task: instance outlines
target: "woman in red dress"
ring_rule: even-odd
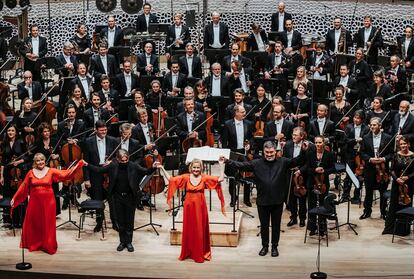
[[[224,177],[224,161],[219,161],[220,165],[220,175],[219,177],[202,174],[203,169],[203,165],[202,161],[198,159],[194,159],[189,166],[190,173],[172,177],[168,174],[162,166],[160,166],[164,176],[169,180],[168,193],[167,201],[171,209],[171,200],[177,189],[181,189],[185,188],[186,194],[184,205],[183,227],[182,238],[182,246],[179,260],[184,260],[189,257],[195,261],[201,263],[205,260],[211,260],[210,235],[208,213],[204,193],[204,189],[215,189],[220,200],[222,213],[224,214],[224,198],[220,182],[222,182]]]
[[[47,167],[45,163],[46,159],[42,153],[37,153],[34,157],[33,169],[28,172],[23,182],[14,196],[11,202],[12,210],[17,207],[20,203],[24,202],[28,196],[30,197],[27,208],[25,220],[23,224],[23,233],[21,243],[21,247],[27,248],[31,251],[41,250],[47,253],[52,254],[56,253],[57,248],[56,233],[56,219],[55,215],[56,209],[56,205],[55,198],[52,186],[52,182],[59,182],[72,179],[76,171],[82,169],[84,161],[79,161],[76,165],[66,170],[59,170]]]

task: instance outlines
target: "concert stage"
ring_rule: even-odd
[[[15,264],[21,261],[21,251],[18,247],[20,230],[14,238],[12,232],[3,228],[0,231],[0,278],[57,278],[61,279],[72,278],[123,278],[127,277],[144,278],[300,278],[309,278],[309,274],[316,270],[317,238],[309,237],[306,244],[303,243],[305,230],[296,226],[287,229],[286,225],[289,220],[289,212],[285,210],[283,217],[281,238],[279,247],[280,257],[272,258],[269,253],[266,257],[257,256],[261,245],[257,227],[259,223],[256,208],[242,208],[256,217],[250,218],[244,215],[240,233],[239,245],[235,247],[212,247],[212,261],[201,264],[195,263],[191,260],[179,261],[180,246],[170,244],[170,230],[172,226],[172,217],[166,213],[165,195],[159,194],[157,198],[157,209],[154,213],[153,221],[162,225],[157,236],[150,227],[135,232],[133,244],[136,252],[117,252],[118,238],[117,233],[108,226],[104,241],[100,241],[101,233],[93,233],[95,221],[87,217],[85,224],[85,232],[81,236],[81,240],[76,240],[78,231],[69,225],[57,230],[58,250],[55,255],[49,255],[42,252],[26,252],[26,260],[34,265],[28,274],[16,271]],[[397,238],[392,244],[390,235],[381,235],[384,222],[380,217],[378,203],[374,207],[372,218],[362,221],[358,219],[363,210],[356,205],[351,205],[350,221],[358,224],[356,236],[347,226],[341,227],[341,239],[337,237],[336,231],[329,231],[329,248],[322,240],[321,251],[321,270],[328,273],[328,278],[413,278],[414,240],[413,235],[405,239]],[[145,212],[137,210],[135,227],[146,224],[149,218],[149,212],[147,207]],[[337,206],[340,225],[346,221],[347,203]],[[57,221],[57,225],[67,220],[68,213],[67,209]],[[218,211],[218,202],[213,198],[213,211]],[[226,212],[232,211],[228,204],[229,198],[226,194]],[[74,213],[74,219],[78,221],[78,213]],[[227,195],[227,185],[224,191]]]

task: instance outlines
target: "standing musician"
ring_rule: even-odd
[[[319,104],[317,108],[317,118],[311,121],[310,123],[309,136],[309,140],[313,142],[314,142],[316,136],[323,136],[324,140],[326,140],[325,144],[333,143],[335,138],[335,123],[327,118],[328,114],[328,110],[327,106],[323,104]]]
[[[253,144],[252,140],[253,132],[253,123],[246,119],[246,109],[241,105],[237,104],[233,106],[234,115],[235,116],[225,122],[222,137],[222,148],[228,148],[232,151],[244,155],[251,150],[253,150]],[[229,191],[231,198],[230,206],[234,207],[236,200],[238,200],[236,190],[236,184],[235,179],[229,179]],[[244,184],[244,204],[249,207],[251,207],[250,196],[250,184]],[[225,170],[226,175],[236,177],[237,170],[228,165]],[[247,160],[242,155],[238,160]]]
[[[76,112],[76,118],[79,119],[83,119],[83,115],[85,110],[85,105],[86,101],[81,96],[81,89],[77,86],[75,86],[69,100],[68,101],[65,106],[65,111],[67,111],[68,106],[71,105],[75,108]]]
[[[60,152],[60,148],[58,145],[58,140],[55,136],[51,136],[52,127],[46,122],[42,122],[37,129],[38,131],[38,138],[35,144],[35,148],[33,152],[34,154],[38,153],[42,153],[46,158],[46,164],[49,165],[50,161],[55,160],[60,161],[59,156]],[[53,192],[55,197],[56,207],[56,216],[61,213],[60,202],[60,197],[56,195],[59,191],[59,187],[58,183],[54,182],[52,184]],[[59,163],[58,165],[53,165],[54,169],[55,168],[59,167]]]
[[[291,95],[291,100],[292,102],[292,97],[297,95],[297,88],[300,82],[305,84],[307,89],[305,93],[307,95],[311,96],[312,92],[312,81],[308,79],[306,74],[306,70],[305,66],[299,66],[296,70],[296,75],[293,81],[291,88],[290,97]]]
[[[144,95],[141,91],[133,89],[132,93],[131,95],[134,101],[134,105],[132,103],[128,109],[128,122],[130,123],[137,124],[139,121],[138,109],[142,108],[143,109],[147,110],[148,116],[152,117],[151,108],[151,107],[146,104],[145,105]],[[150,121],[152,120],[150,117]]]
[[[287,141],[283,148],[283,157],[290,158],[295,158],[301,155],[302,159],[298,166],[291,170],[292,171],[290,185],[290,190],[288,203],[290,211],[290,220],[287,225],[289,227],[297,224],[297,218],[299,212],[299,223],[300,227],[304,227],[306,218],[307,211],[306,200],[306,180],[307,182],[305,159],[305,151],[301,148],[304,142],[305,130],[301,127],[294,127],[292,135],[292,140]],[[295,185],[292,184],[293,176],[295,176]]]
[[[100,81],[103,74],[111,78],[116,76],[119,71],[119,66],[116,65],[116,58],[112,55],[108,54],[108,45],[105,43],[100,43],[98,50],[99,55],[94,55],[90,60],[90,64],[89,73],[93,76],[94,80],[94,87],[95,91],[100,90]]]
[[[88,57],[89,54],[91,50],[91,46],[92,42],[90,37],[88,34],[86,24],[82,23],[79,23],[76,28],[76,32],[73,37],[69,40],[74,46],[74,53],[77,58],[78,63],[88,63],[90,59],[83,59],[83,57]]]
[[[242,88],[236,88],[233,92],[234,99],[234,103],[227,106],[226,110],[225,119],[228,120],[233,118],[234,116],[234,111],[235,113],[234,107],[237,105],[243,106],[248,114],[248,115],[244,116],[249,120],[252,121],[254,118],[254,114],[252,110],[252,106],[251,105],[244,102],[245,96],[245,94]]]
[[[108,25],[108,26],[102,29],[100,35],[102,41],[102,38],[106,38],[107,44],[108,44],[108,48],[111,48],[115,46],[120,46],[122,45],[123,37],[122,31],[120,27],[116,25],[116,21],[114,17],[115,16],[109,16],[107,21]]]
[[[240,54],[240,48],[239,43],[235,42],[231,44],[231,54],[224,57],[223,60],[222,68],[226,73],[226,75],[230,75],[233,71],[232,66],[231,64],[236,61],[245,71],[250,73],[252,70],[252,64],[250,59],[245,57]]]
[[[187,79],[185,75],[186,74],[181,73],[180,70],[179,62],[177,61],[172,61],[171,63],[170,72],[169,72],[164,76],[163,83],[162,87],[164,92],[167,92],[167,96],[177,97],[178,96],[182,96],[184,87],[187,85]]]
[[[229,74],[228,78],[229,88],[231,92],[238,88],[242,88],[246,95],[250,95],[251,90],[249,89],[253,86],[252,79],[252,69],[247,68],[243,68],[242,64],[238,61],[234,61],[232,62],[231,63],[231,72],[227,74]]]
[[[108,199],[113,200],[118,228],[120,243],[117,248],[119,252],[127,248],[127,252],[133,252],[134,248],[132,242],[134,228],[135,210],[136,201],[140,191],[139,184],[145,174],[150,174],[154,169],[145,169],[129,158],[129,152],[122,148],[117,151],[116,159],[118,160],[108,161],[103,167],[98,167],[98,165],[85,163],[86,168],[95,173],[108,173],[109,177]],[[153,168],[158,164],[158,162],[154,162]]]
[[[151,9],[152,7],[149,3],[145,3],[143,6],[143,14],[140,14],[137,18],[136,26],[137,32],[148,32],[149,24],[150,23],[158,23],[158,19],[156,15],[157,14],[151,13]]]
[[[36,123],[33,123],[33,121],[36,121],[37,113],[32,110],[32,107],[33,103],[31,99],[27,98],[25,98],[22,102],[22,110],[18,113],[15,114],[13,121],[15,124],[17,129],[20,134],[21,138],[25,140],[26,144],[32,144],[33,142],[29,143],[26,136],[29,135],[33,135],[35,132]]]
[[[27,149],[23,139],[19,138],[17,128],[14,124],[10,124],[6,131],[4,139],[1,144],[1,150],[2,152],[0,170],[0,183],[3,187],[3,198],[12,198],[16,192],[22,181],[30,163],[30,155],[26,153]],[[20,210],[15,211],[13,215],[13,221],[10,217],[10,208],[3,210],[3,222],[10,224],[10,227],[21,227],[25,215],[20,214]]]
[[[231,160],[225,160],[226,165],[237,169],[241,171],[252,171],[254,174],[255,182],[257,189],[257,208],[259,213],[262,248],[259,253],[260,256],[264,256],[268,253],[269,239],[269,222],[271,219],[272,229],[272,233],[271,242],[272,246],[271,253],[272,257],[277,257],[279,254],[277,247],[279,242],[281,217],[283,212],[283,204],[286,200],[289,189],[289,169],[298,165],[300,161],[300,156],[292,159],[281,157],[276,157],[276,146],[274,142],[268,141],[264,143],[263,152],[264,156],[247,162],[238,162]],[[303,149],[307,150],[307,145],[303,144]]]
[[[372,72],[368,64],[364,59],[364,52],[363,48],[357,48],[355,52],[355,59],[350,62],[349,67],[351,73],[351,77],[355,79],[356,83],[355,87],[358,92],[359,108],[363,109],[365,105],[364,101],[368,96],[368,89],[370,84],[372,80]]]
[[[105,122],[99,119],[95,124],[95,131],[96,135],[91,136],[85,140],[83,147],[83,152],[85,161],[96,166],[102,166],[107,162],[107,158],[113,151],[117,145],[116,143],[116,139],[107,135],[107,128]],[[102,174],[85,167],[83,168],[84,176],[84,183],[86,188],[87,188],[91,198],[97,200],[104,200],[106,194],[103,186],[104,182],[104,177]],[[102,217],[97,216],[96,220],[97,224],[94,229],[94,232],[99,232],[102,228]],[[113,215],[113,213],[110,207],[111,218],[114,229],[117,227],[116,221]],[[105,214],[101,211],[99,215]],[[109,202],[111,208],[112,202]]]
[[[230,94],[228,80],[222,72],[222,68],[220,64],[218,63],[213,63],[211,66],[211,71],[210,75],[205,78],[205,82],[208,92],[209,95],[214,97],[215,96],[230,96]]]
[[[367,112],[366,117],[366,121],[365,121],[367,125],[369,124],[371,119],[377,116],[380,120],[381,118],[382,125],[381,125],[384,130],[388,129],[390,125],[390,121],[388,116],[388,112],[384,111],[383,108],[384,99],[382,97],[376,96],[378,97],[374,97],[371,110]]]
[[[330,103],[329,106],[329,118],[335,125],[335,127],[339,126],[340,129],[344,130],[349,122],[350,120],[350,116],[345,116],[345,114],[347,114],[351,107],[350,103],[345,100],[344,97],[344,87],[340,86],[339,86],[335,88],[335,100]]]
[[[179,13],[174,15],[174,24],[170,25],[167,31],[167,35],[165,43],[166,46],[167,58],[170,59],[172,54],[172,50],[184,50],[186,45],[191,42],[191,38],[189,28],[183,24],[183,15]]]
[[[91,96],[90,94],[94,91],[92,85],[92,77],[87,74],[87,68],[86,64],[82,63],[81,62],[78,66],[77,70],[77,74],[73,80],[71,82],[71,86],[73,89],[76,84],[81,89],[82,97],[87,101],[89,101]]]
[[[290,121],[284,118],[285,112],[285,107],[282,105],[277,105],[273,107],[273,120],[266,123],[265,127],[264,140],[267,141],[274,141],[277,146],[277,150],[281,150],[284,143],[288,140],[292,140],[292,135],[294,124]]]
[[[247,50],[250,51],[259,51],[263,52],[266,51],[268,42],[268,38],[264,29],[261,29],[261,25],[257,22],[255,22],[250,25],[252,29],[252,32],[247,39]]]
[[[282,99],[285,99],[287,91],[288,83],[288,75],[291,71],[290,66],[291,66],[285,53],[283,53],[283,45],[281,41],[275,42],[275,47],[274,52],[268,55],[265,75],[265,79],[269,80],[271,77],[275,78],[275,81],[271,81],[276,88],[275,90],[272,90],[272,96],[276,94],[282,97]]]
[[[123,72],[116,75],[116,88],[119,93],[120,98],[131,98],[132,96],[132,90],[139,88],[139,77],[131,71],[131,61],[127,59],[122,62],[123,68]]]
[[[361,156],[365,163],[364,172],[364,180],[366,188],[366,193],[364,203],[364,211],[360,218],[361,219],[365,219],[370,217],[372,212],[373,191],[377,189],[380,193],[380,205],[381,217],[385,220],[386,208],[386,198],[384,197],[384,193],[388,186],[389,180],[389,175],[388,162],[392,159],[393,153],[393,145],[391,144],[392,138],[391,136],[381,131],[381,118],[375,117],[370,119],[370,128],[371,132],[363,137],[361,148]]]
[[[164,94],[161,89],[161,84],[159,80],[154,80],[150,83],[151,89],[151,91],[147,94],[146,98],[145,98],[148,104],[151,108],[153,113],[158,113],[158,111],[164,111],[165,103],[166,96]]]
[[[68,104],[66,111],[66,119],[58,123],[57,128],[57,134],[58,138],[62,137],[61,145],[67,144],[66,143],[82,145],[81,144],[87,134],[80,135],[80,136],[76,138],[71,137],[77,135],[85,131],[86,127],[84,121],[77,117],[77,112],[76,107],[72,104]]]
[[[271,31],[274,32],[282,32],[287,29],[286,28],[286,21],[288,20],[292,20],[292,15],[289,13],[285,12],[285,3],[283,2],[279,2],[278,7],[278,11],[277,13],[273,13],[271,17]]]
[[[200,127],[196,130],[192,130],[199,126],[205,119],[204,113],[199,111],[195,111],[195,103],[194,98],[185,98],[184,101],[185,112],[179,114],[176,119],[177,129],[176,127],[177,134],[182,142],[187,138],[193,138],[201,140],[203,143],[206,139],[205,130],[205,124]]]
[[[411,231],[410,227],[407,223],[395,222],[396,212],[405,208],[412,206],[413,202],[412,203],[414,189],[413,188],[414,166],[413,162],[414,158],[414,154],[410,149],[410,141],[403,136],[398,139],[399,151],[393,155],[391,169],[391,173],[393,180],[391,191],[390,203],[385,222],[385,226],[382,234],[394,234],[401,236],[405,236],[409,235]]]
[[[17,85],[18,93],[18,98],[21,100],[25,100],[23,99],[28,98],[34,101],[41,99],[42,95],[42,86],[40,82],[38,81],[34,81],[33,78],[32,73],[29,71],[25,71],[23,74],[23,79],[25,80]]]
[[[340,65],[339,76],[335,77],[333,81],[333,89],[338,88],[336,87],[341,86],[344,88],[345,98],[351,105],[353,105],[357,102],[358,98],[358,90],[356,87],[356,82],[355,78],[351,77],[349,74],[349,69],[347,65],[343,64],[344,65]]]
[[[311,116],[312,106],[312,99],[308,97],[307,92],[307,85],[303,82],[299,82],[296,89],[297,92],[296,96],[291,97],[292,108],[292,112],[290,113],[290,117],[295,124],[295,126],[300,126],[307,130],[309,126],[309,120]]]
[[[312,78],[315,80],[320,80],[326,82],[327,82],[327,74],[332,72],[333,66],[332,60],[328,54],[324,51],[325,47],[325,43],[317,43],[316,46],[316,50],[312,54],[307,60],[306,64],[306,68],[307,70],[312,72]],[[314,92],[316,93],[318,89],[314,87]]]
[[[153,127],[152,123],[148,121],[148,111],[142,108],[138,108],[137,113],[139,122],[132,128],[131,133],[131,138],[137,140],[140,145],[145,145],[143,152],[137,154],[137,158],[141,158],[140,163],[142,163],[142,158],[151,151],[153,151],[155,156],[159,155],[158,154],[156,145],[152,142],[154,142],[153,133]]]
[[[410,111],[410,103],[404,100],[400,102],[398,114],[393,117],[391,126],[389,132],[390,135],[394,135],[397,134],[396,139],[397,143],[402,136],[409,141],[411,147],[411,143],[414,143],[414,117]]]
[[[91,104],[92,106],[84,112],[83,120],[85,124],[86,128],[91,128],[95,127],[96,122],[99,120],[107,121],[110,117],[110,115],[109,111],[101,106],[101,99],[100,95],[96,92],[95,92],[91,94]]]
[[[326,139],[323,136],[319,135],[314,138],[315,147],[309,150],[306,155],[306,165],[308,177],[307,183],[308,187],[308,210],[315,208],[318,204],[323,206],[324,199],[329,191],[330,186],[329,181],[329,175],[335,173],[334,160],[334,152],[326,151],[325,146]],[[319,226],[318,227],[316,221],[316,215],[308,215],[308,221],[307,228],[310,232],[310,236],[317,234],[317,228],[319,227],[319,234],[322,236],[326,233],[327,226],[326,225],[326,220],[321,220],[321,216],[318,219]]]
[[[363,22],[364,27],[360,28],[354,36],[354,40],[357,48],[362,48],[367,60],[367,64],[373,65],[377,64],[378,54],[378,50],[383,47],[383,40],[382,36],[381,31],[378,27],[372,27],[372,17],[368,15],[364,17],[364,24]]]
[[[179,114],[185,111],[184,100],[186,98],[193,98],[195,102],[195,110],[200,112],[204,112],[205,111],[205,107],[203,105],[204,101],[205,102],[207,101],[204,99],[202,100],[198,99],[197,101],[194,95],[194,89],[190,86],[186,86],[184,89],[184,97],[183,101],[179,102],[177,105],[177,114]],[[207,106],[208,106],[208,104],[204,104]]]
[[[102,105],[104,103],[103,108],[107,109],[111,114],[118,112],[118,108],[120,100],[118,91],[112,88],[111,87],[110,80],[108,76],[104,75],[102,75],[100,80],[101,88],[102,89],[97,92],[99,94],[101,101]]]
[[[386,83],[391,87],[391,91],[393,95],[404,92],[407,92],[407,73],[404,67],[400,65],[402,60],[396,55],[394,55],[390,57],[390,66],[386,67],[385,70],[385,83]],[[397,99],[397,105],[401,101],[403,97],[401,97]]]
[[[301,33],[298,31],[293,29],[293,23],[292,19],[287,19],[285,22],[285,30],[283,31],[281,40],[285,48],[284,49],[285,54],[292,56],[295,52],[299,53],[299,51],[302,46],[302,40]]]
[[[327,50],[330,54],[335,53],[341,53],[345,54],[348,53],[348,49],[353,46],[352,37],[350,32],[344,28],[344,27],[340,18],[336,17],[333,22],[334,28],[329,30],[328,31],[325,37],[326,39],[326,48]]]
[[[369,128],[364,122],[364,114],[363,110],[357,110],[354,114],[353,119],[353,123],[347,124],[345,131],[345,158],[347,163],[351,169],[356,175],[357,177],[361,177],[363,174],[363,170],[364,166],[362,160],[360,152],[362,141],[364,136],[370,132]],[[341,199],[341,201],[346,201],[348,198],[349,200],[352,183],[349,177],[347,176],[344,181],[343,192]],[[355,188],[351,202],[354,204],[360,204],[360,194],[361,188]]]
[[[139,54],[137,57],[137,70],[140,74],[140,76],[153,76],[159,73],[159,60],[157,55],[153,53],[153,45],[151,42],[147,42],[144,46],[144,53]]]
[[[47,42],[46,38],[39,35],[39,28],[37,24],[33,24],[30,28],[30,36],[25,39],[23,44],[19,50],[20,54],[24,57],[24,71],[30,71],[33,75],[33,80],[37,81],[41,81],[41,64],[38,60],[44,57],[48,51]]]
[[[270,103],[270,100],[266,97],[265,92],[266,94],[265,88],[263,84],[258,84],[256,88],[256,97],[252,99],[251,104],[254,108],[254,115],[257,122],[258,117],[259,119],[260,120],[266,122],[267,118],[267,114],[268,115],[272,107]]]
[[[117,138],[117,144],[121,144],[119,148],[128,151],[129,154],[133,154],[129,159],[132,161],[140,163],[137,161],[143,157],[139,158],[140,153],[134,152],[136,151],[142,146],[139,141],[131,137],[132,135],[132,129],[134,125],[130,123],[124,123],[120,125],[119,130],[120,138]]]
[[[204,42],[203,40],[204,49],[229,49],[229,31],[228,27],[225,23],[220,21],[220,15],[218,12],[214,12],[210,15],[212,20],[211,23],[207,24],[204,30]]]
[[[400,57],[403,61],[406,69],[412,69],[414,65],[414,46],[413,31],[413,27],[411,26],[406,26],[404,33],[405,36],[401,38],[398,42],[398,52]]]
[[[180,57],[178,61],[180,66],[181,72],[186,75],[187,78],[194,78],[201,79],[203,75],[202,67],[202,63],[200,57],[194,53],[195,49],[195,46],[191,43],[187,43],[185,49],[186,53],[185,55]]]
[[[369,99],[371,100],[375,97],[381,97],[385,100],[391,97],[392,97],[391,89],[389,85],[385,83],[385,77],[384,72],[379,70],[380,71],[375,71],[373,74],[373,81],[374,81],[371,85],[369,89]],[[394,105],[392,106],[393,101],[391,102],[384,102],[383,106],[385,110],[389,110],[392,107],[398,107],[398,105]]]

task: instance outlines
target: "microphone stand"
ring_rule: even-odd
[[[320,216],[316,215],[316,222],[318,234],[318,248],[316,264],[317,266],[317,271],[310,274],[310,278],[315,279],[322,279],[327,278],[327,274],[323,272],[320,271],[320,257],[321,239],[322,239],[320,231],[320,225],[319,220]],[[319,190],[315,190],[313,191],[316,196],[316,197],[318,212],[320,207],[319,198],[321,193]],[[327,234],[326,237],[328,237]]]
[[[21,246],[22,256],[22,262],[17,263],[16,265],[16,269],[21,270],[28,270],[32,268],[32,264],[28,262],[25,262],[24,243],[23,238],[24,220],[22,224],[21,237],[21,242],[22,248]],[[24,206],[22,204],[20,211],[21,212],[21,216],[23,216],[23,210]]]

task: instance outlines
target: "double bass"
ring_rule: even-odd
[[[194,147],[201,147],[202,145],[202,141],[196,137],[186,137],[188,138],[184,139],[181,145],[182,149],[184,153],[187,153],[189,148]],[[192,129],[192,130],[190,133],[194,132],[204,125],[204,124],[215,116],[217,112],[213,113],[215,114],[209,116],[209,117],[196,127]],[[196,120],[197,121],[198,114],[194,111],[193,116],[194,117],[193,122],[194,124]]]

